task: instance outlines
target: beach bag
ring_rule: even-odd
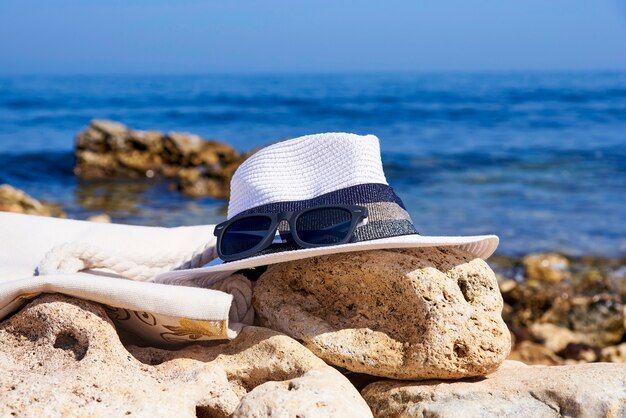
[[[215,257],[214,225],[168,228],[107,224],[0,212],[0,320],[23,307],[25,303],[43,293],[59,293],[103,304],[117,325],[155,344],[176,344],[193,341],[235,338],[243,326],[253,322],[254,314],[252,307],[252,283],[241,274],[182,280],[158,280],[159,273],[178,269],[201,267]]]

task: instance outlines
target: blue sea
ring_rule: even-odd
[[[17,186],[37,198],[62,205],[69,217],[82,219],[92,214],[108,212],[116,222],[168,226],[218,222],[223,219],[226,202],[210,198],[191,199],[172,191],[168,181],[80,181],[72,175],[74,137],[94,118],[113,119],[136,129],[190,132],[228,142],[243,151],[290,137],[319,132],[344,131],[379,136],[388,181],[405,202],[420,233],[449,235],[497,233],[501,238],[500,253],[514,255],[555,249],[573,255],[593,254],[607,256],[626,255],[626,73],[394,74],[364,75],[100,76],[30,76],[0,77],[0,182]]]

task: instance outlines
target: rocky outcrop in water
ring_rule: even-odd
[[[230,179],[235,170],[246,157],[227,144],[217,141],[209,141],[192,134],[178,133],[163,133],[156,131],[141,131],[133,130],[120,123],[103,120],[93,120],[88,128],[78,134],[76,141],[76,162],[75,173],[82,178],[91,179],[134,177],[170,177],[175,179],[177,189],[187,194],[197,196],[207,195],[220,198],[228,198]]]
[[[361,252],[318,257],[269,266],[255,286],[254,306],[262,324],[300,340],[319,357],[330,363],[356,372],[399,379],[458,378],[483,375],[495,371],[510,351],[510,334],[501,318],[502,300],[494,273],[485,262],[454,248],[422,248],[418,249]]]
[[[0,211],[43,216],[65,217],[66,215],[59,206],[52,204],[41,202],[27,194],[23,191],[6,184],[2,184],[0,187]]]

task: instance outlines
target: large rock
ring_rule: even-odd
[[[208,141],[195,157],[195,163],[190,167],[182,168],[176,173],[177,188],[186,195],[198,197],[201,196],[212,196],[218,198],[228,198],[230,192],[229,185],[233,175],[239,165],[255,152],[255,150],[239,155],[231,155],[230,147],[214,141]]]
[[[225,198],[229,196],[229,184],[233,173],[245,158],[229,145],[216,141],[208,141],[195,135],[175,132],[165,134],[157,131],[136,131],[116,122],[99,120],[94,120],[88,128],[78,134],[76,141],[76,164],[75,173],[83,178],[92,179],[123,177],[151,177],[160,176],[176,178],[176,188],[187,194],[197,196],[209,195],[214,197]]]
[[[229,185],[233,174],[243,159],[220,167],[210,169],[204,166],[187,168],[183,168],[178,171],[176,177],[177,185],[177,189],[186,195],[194,197],[209,196],[226,199],[230,194],[230,190]]]
[[[306,373],[302,377],[278,382],[274,381],[265,383],[256,387],[242,399],[233,416],[242,418],[270,416],[275,417],[292,417],[323,418],[330,417],[359,418],[371,416],[368,406],[355,390],[348,380],[339,379],[340,373],[336,370],[328,367],[314,369]]]
[[[283,332],[301,341],[318,356],[330,363],[357,372],[400,379],[455,378],[484,375],[493,371],[504,361],[510,351],[510,335],[501,317],[502,300],[494,274],[485,262],[457,249],[449,248],[424,248],[420,249],[360,252],[312,258],[269,266],[256,285],[253,301],[259,319],[264,325]]]
[[[414,382],[394,381],[381,381],[369,385],[361,392],[377,417],[480,417],[484,418],[521,417],[626,417],[626,365],[601,363],[566,366],[526,366],[519,362],[507,361],[502,368],[487,377],[457,382],[435,381]]]
[[[37,299],[0,325],[0,416],[93,416],[210,417],[243,416],[236,410],[251,411],[253,404],[264,405],[263,409],[256,409],[256,416],[306,416],[336,411],[338,415],[371,416],[369,409],[355,389],[350,387],[346,378],[328,366],[291,338],[267,329],[246,327],[237,339],[230,342],[218,342],[188,347],[177,351],[123,345],[103,307],[93,303],[56,295],[46,295]],[[271,393],[263,388],[271,381],[282,381],[276,385],[301,385],[301,401],[297,401],[298,391],[288,395]],[[291,397],[288,405],[277,402]],[[329,396],[341,392],[344,396]],[[312,409],[303,412],[304,405]]]
[[[7,184],[2,184],[0,187],[0,211],[11,212],[33,215],[46,216],[64,217],[66,216],[59,206],[38,201],[21,190],[15,188]]]
[[[158,416],[195,416],[196,407],[216,410],[223,417],[236,408],[238,400],[227,380],[224,370],[215,365],[198,364],[186,369],[180,361],[161,368],[146,365],[135,359],[126,351],[102,308],[90,303],[57,296],[45,296],[32,303],[10,319],[0,324],[0,368],[4,371],[0,376],[0,415],[6,416],[26,413],[30,416],[121,416],[134,414]]]

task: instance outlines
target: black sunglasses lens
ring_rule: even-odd
[[[264,238],[268,235],[269,229],[272,223],[270,218],[265,216],[255,216],[246,218],[236,221],[229,225],[222,235],[221,246],[221,251],[223,255],[229,256],[239,254],[250,250],[262,242]]]
[[[321,208],[311,210],[304,213],[297,219],[296,226],[298,237],[303,241],[310,244],[325,245],[335,244],[346,239],[349,233],[352,219],[352,214],[349,210],[340,208]]]

